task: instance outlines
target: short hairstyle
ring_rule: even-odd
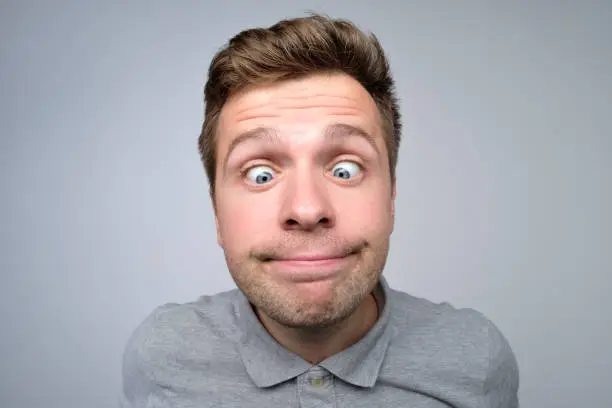
[[[215,191],[216,161],[216,131],[221,110],[230,96],[249,86],[271,84],[321,73],[344,73],[357,80],[373,98],[379,111],[389,159],[391,180],[395,180],[395,172],[401,135],[401,121],[395,89],[388,62],[382,47],[374,34],[366,34],[350,21],[330,18],[319,13],[305,17],[283,20],[267,28],[248,29],[237,34],[215,55],[210,65],[204,90],[205,116],[199,140],[199,150],[213,196]]]

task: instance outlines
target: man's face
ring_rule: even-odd
[[[385,264],[393,225],[395,188],[390,178],[388,157],[379,114],[372,98],[358,82],[346,74],[312,76],[267,86],[254,87],[233,95],[222,109],[218,129],[215,205],[218,238],[233,279],[257,309],[281,324],[292,327],[323,327],[342,320],[353,312],[376,285]]]

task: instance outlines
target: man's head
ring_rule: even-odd
[[[205,89],[205,117],[199,147],[208,177],[216,218],[219,243],[222,247],[233,279],[260,312],[282,324],[294,327],[320,327],[338,322],[352,313],[377,283],[386,261],[394,218],[395,170],[401,130],[399,114],[387,61],[380,45],[373,35],[366,35],[349,22],[314,16],[283,21],[267,29],[251,29],[238,34],[214,57]]]

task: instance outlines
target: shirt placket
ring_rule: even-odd
[[[298,392],[299,400],[301,408],[321,408],[334,407],[334,385],[333,376],[328,371],[318,366],[314,366],[297,378]]]

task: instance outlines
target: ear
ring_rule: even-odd
[[[223,241],[220,230],[219,226],[219,222],[217,217],[215,214],[215,221],[217,233],[217,242],[220,247],[223,248]]]
[[[394,229],[395,219],[395,209],[396,189],[396,182],[395,177],[392,182],[391,191],[391,195],[390,212],[392,220],[390,221],[392,222],[391,227],[391,231],[392,233]]]
[[[223,241],[220,228],[217,209],[216,204],[214,192],[212,189],[209,189],[209,194],[211,201],[213,209],[214,214],[215,224],[217,236],[217,242],[219,246],[223,248]]]

